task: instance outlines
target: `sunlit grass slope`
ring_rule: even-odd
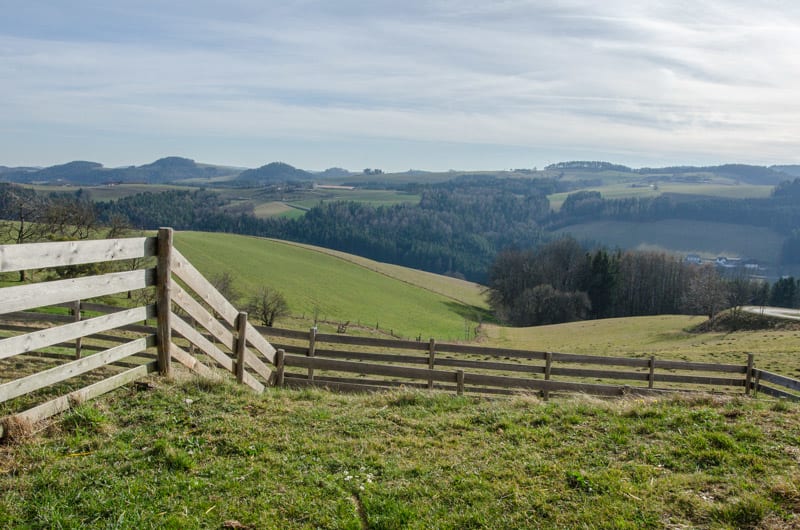
[[[578,322],[558,325],[523,328],[508,328],[491,325],[483,327],[487,343],[495,345],[521,349],[632,357],[648,357],[654,354],[657,358],[744,364],[748,353],[755,353],[756,367],[800,378],[800,356],[796,355],[800,347],[800,331],[782,330],[772,330],[694,333],[689,329],[704,321],[705,317],[678,315],[609,319]]]
[[[234,275],[236,287],[248,296],[264,284],[283,291],[294,315],[304,315],[310,321],[316,311],[320,319],[329,319],[373,328],[377,325],[383,330],[393,330],[396,335],[407,337],[435,337],[440,340],[456,340],[464,337],[465,319],[474,320],[483,309],[470,306],[478,301],[472,295],[468,304],[426,288],[436,283],[427,274],[419,273],[419,282],[413,280],[414,274],[410,273],[402,280],[325,253],[278,241],[235,235],[192,232],[180,232],[175,235],[176,246],[199,270],[209,277],[227,271]],[[475,285],[464,282],[465,287],[475,292]],[[443,283],[450,284],[449,278]]]

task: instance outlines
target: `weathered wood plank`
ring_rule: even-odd
[[[235,371],[234,362],[230,357],[181,318],[173,313],[172,324],[174,330],[178,334],[186,339],[202,350],[205,354],[212,358],[224,368],[232,373]]]
[[[157,367],[157,361],[153,361],[147,364],[130,369],[71,393],[54,399],[15,415],[19,418],[34,424],[54,415],[66,411],[74,404],[79,404],[116,389],[126,384],[155,371]],[[1,431],[0,438],[4,435]]]
[[[7,245],[0,245],[0,272],[10,272],[22,270],[46,268],[147,257],[154,256],[156,251],[155,238],[127,238],[125,239],[94,240],[35,243]]]
[[[757,370],[760,374],[760,380],[772,383],[796,391],[800,391],[800,381],[784,376],[763,370]]]
[[[736,373],[745,374],[747,370],[747,365],[738,365],[707,363],[684,361],[677,361],[663,360],[655,359],[655,369],[663,369],[694,371],[702,371],[726,373]]]
[[[247,327],[247,312],[240,312],[237,318],[236,329],[237,327],[237,338],[236,338],[234,351],[236,356],[235,371],[236,378],[239,383],[243,383],[244,381],[245,368],[246,364],[245,358]]]
[[[605,356],[600,356],[580,354],[562,353],[552,352],[552,362],[591,364],[601,364],[607,366],[617,366],[636,367],[649,368],[649,359],[637,358],[624,358]]]
[[[84,298],[91,298],[144,288],[155,284],[155,272],[152,268],[132,271],[122,272],[17,286],[3,288],[3,296],[0,300],[0,314],[8,313],[33,308],[58,304]]]
[[[720,386],[745,387],[745,379],[739,379],[708,376],[699,376],[657,373],[655,376],[655,382],[665,382],[691,384]]]
[[[359,377],[349,377],[323,376],[315,377],[314,381],[309,381],[303,374],[286,372],[285,377],[285,383],[288,385],[289,380],[300,380],[312,383],[320,382],[323,383],[330,382],[337,383],[339,382],[360,385],[365,385],[384,390],[401,387],[419,389],[427,389],[427,383],[416,383],[412,381],[399,381],[384,379],[371,379]],[[435,385],[435,389],[446,388],[450,388],[445,385]],[[452,386],[453,391],[456,386]]]
[[[8,321],[31,322],[44,322],[51,323],[72,322],[74,318],[70,315],[62,315],[46,313],[25,311],[19,311],[2,314],[3,320]],[[8,288],[4,288],[4,292]]]
[[[0,359],[50,346],[92,334],[109,330],[151,317],[155,314],[155,307],[151,306],[141,307],[68,324],[58,327],[40,330],[35,332],[8,338],[0,340]]]
[[[649,373],[645,372],[623,372],[595,369],[581,369],[569,368],[551,367],[551,375],[591,378],[612,379],[640,381],[648,381],[649,377]]]
[[[312,366],[317,369],[385,376],[427,380],[431,378],[436,381],[454,382],[455,378],[455,372],[445,372],[423,368],[415,368],[373,364],[325,359],[317,357],[309,357],[293,355],[285,355],[285,365],[306,368]]]
[[[193,319],[230,350],[234,351],[236,347],[236,340],[231,332],[215,318],[185,290],[176,282],[173,285],[173,302],[189,314]],[[245,363],[258,373],[265,381],[269,381],[272,373],[271,369],[253,353],[245,347]],[[248,341],[252,345],[252,341],[259,332],[251,327],[248,322],[248,330],[246,334]]]
[[[546,371],[543,366],[488,361],[456,359],[440,358],[436,358],[436,364],[441,367],[442,366],[466,368],[471,368],[500,371],[508,371],[521,373],[542,374]]]
[[[800,396],[799,396],[761,384],[757,384],[757,391],[768,395],[774,397],[800,402]]]
[[[0,403],[85,373],[100,367],[123,359],[140,352],[155,344],[155,336],[151,335],[127,343],[47,370],[0,385]]]
[[[172,314],[171,301],[172,284],[171,265],[171,254],[173,250],[173,230],[169,228],[161,228],[158,232],[158,240],[157,287],[156,291],[157,301],[157,325],[159,372],[164,376],[171,376],[171,329],[170,319]]]
[[[189,369],[205,377],[210,377],[213,373],[210,368],[209,368],[190,354],[173,343],[171,343],[170,354],[174,358]]]
[[[223,352],[191,326],[178,316],[173,313],[171,320],[173,329],[177,333],[192,343],[227,370],[234,374],[236,369],[233,359]],[[250,373],[245,372],[243,382],[258,392],[263,392],[265,386],[258,381]]]
[[[190,288],[210,307],[217,313],[233,328],[236,324],[238,310],[216,290],[216,289],[177,249],[173,249],[171,258],[172,272]],[[248,321],[247,328],[248,342],[265,357],[269,362],[274,364],[275,349]]]
[[[567,382],[561,381],[516,378],[512,377],[467,373],[465,377],[465,383],[475,385],[493,386],[507,388],[519,388],[538,391],[542,390],[592,394],[593,395],[619,396],[630,393],[643,394],[654,393],[650,389],[639,387]]]
[[[428,357],[405,355],[388,353],[357,352],[333,350],[315,349],[315,356],[334,359],[353,359],[370,361],[375,362],[388,362],[414,364],[428,364]],[[285,352],[290,353],[304,353],[304,348],[300,347],[284,348]]]

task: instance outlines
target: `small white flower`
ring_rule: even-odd
[[[347,475],[346,477],[345,475],[345,480],[348,481],[350,481],[353,477],[351,475]]]

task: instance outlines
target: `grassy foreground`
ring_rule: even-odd
[[[797,406],[775,401],[688,396],[646,400],[599,401],[586,398],[560,398],[546,403],[532,397],[492,400],[402,391],[376,395],[341,395],[324,392],[270,389],[260,397],[232,384],[191,378],[176,382],[155,379],[155,390],[122,389],[101,400],[75,408],[45,432],[0,449],[0,527],[65,528],[376,528],[796,528],[800,521],[800,425]]]

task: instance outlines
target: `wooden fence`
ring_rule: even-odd
[[[235,309],[172,245],[172,229],[161,229],[157,238],[140,238],[13,245],[0,245],[0,273],[39,269],[58,269],[64,277],[36,283],[0,288],[0,332],[5,337],[0,339],[0,405],[4,414],[11,414],[0,423],[0,438],[5,434],[9,423],[34,423],[156,371],[171,376],[173,359],[201,374],[210,374],[210,368],[182,346],[201,352],[205,358],[235,374],[238,380],[259,392],[275,381],[271,367],[277,351],[248,323],[246,314]],[[154,293],[155,303],[143,302],[135,307],[117,308],[79,301],[133,293]],[[46,313],[65,306],[72,309],[72,315]],[[143,325],[148,319],[155,319],[155,327]],[[84,386],[87,374],[93,375],[91,384]],[[173,334],[186,339],[173,341]]]
[[[274,345],[286,353],[277,365],[280,380],[291,386],[317,385],[342,390],[366,391],[399,386],[449,390],[458,393],[508,394],[518,392],[535,392],[547,399],[551,392],[582,393],[605,396],[618,396],[628,394],[650,394],[686,390],[753,393],[762,392],[768,395],[800,401],[800,396],[791,392],[800,392],[800,381],[757,369],[754,365],[754,354],[747,355],[741,365],[681,361],[649,358],[629,358],[495,348],[438,342],[434,339],[425,342],[392,340],[317,333],[315,329],[305,332],[259,327]]]
[[[390,340],[253,327],[245,314],[233,307],[173,245],[171,229],[161,229],[157,237],[71,242],[0,245],[0,273],[39,269],[59,271],[59,276],[47,271],[48,281],[0,288],[0,415],[8,415],[0,423],[0,438],[6,433],[9,422],[36,422],[156,371],[169,377],[174,359],[196,373],[209,375],[215,365],[236,375],[237,380],[259,392],[269,385],[318,385],[343,390],[378,390],[400,385],[465,393],[503,394],[535,391],[547,398],[554,392],[579,392],[601,395],[646,394],[689,389],[751,393],[762,392],[771,396],[800,400],[800,381],[755,368],[752,354],[742,365],[686,362],[651,358],[626,358],[490,348],[459,344]],[[122,307],[84,301],[127,295],[141,303]]]

